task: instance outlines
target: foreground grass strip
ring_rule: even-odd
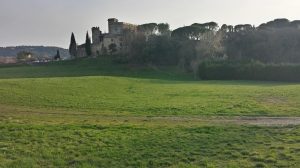
[[[98,124],[98,125],[47,125],[5,124],[0,124],[0,166],[7,167],[122,167],[174,167],[183,166],[187,167],[191,166],[214,167],[262,167],[266,166],[285,167],[295,167],[300,164],[300,127],[265,127],[243,126],[161,126],[133,125],[129,122],[124,124],[111,126]]]

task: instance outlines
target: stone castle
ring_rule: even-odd
[[[99,27],[93,27],[92,30],[92,46],[91,44],[92,51],[92,55],[96,56],[97,55],[104,54],[110,52],[112,45],[115,50],[115,52],[119,52],[125,49],[126,49],[126,45],[124,41],[125,36],[125,32],[128,31],[135,33],[137,32],[137,25],[127,23],[123,22],[119,22],[117,18],[110,18],[112,19],[108,19],[108,28],[109,32],[107,33],[102,33],[102,32]],[[85,48],[85,44],[84,44],[77,46],[77,56],[80,57],[85,57],[86,55]]]

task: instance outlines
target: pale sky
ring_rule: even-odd
[[[286,18],[292,20],[300,20],[300,0],[202,0],[112,0],[0,0],[0,46],[31,45],[43,45],[58,46],[68,48],[71,32],[74,32],[78,43],[83,43],[85,38],[85,33],[93,26],[99,26],[103,32],[107,32],[107,19],[113,17],[117,18],[122,21],[138,24],[150,22],[166,22],[170,24],[172,29],[182,26],[194,23],[200,23],[212,21],[218,22],[220,25],[224,23],[233,25],[249,23],[255,25],[278,18]]]

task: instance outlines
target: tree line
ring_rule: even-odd
[[[242,24],[233,26],[224,24],[220,27],[216,22],[200,23],[195,23],[191,25],[178,28],[172,31],[169,30],[168,24],[161,24],[151,23],[138,26],[140,31],[148,33],[139,33],[129,40],[129,49],[126,54],[128,61],[144,63],[161,64],[178,64],[188,69],[192,68],[194,63],[210,59],[214,60],[249,61],[254,60],[266,63],[300,63],[300,21],[290,21],[286,19],[276,19],[276,20],[264,23],[257,27],[249,24]]]
[[[279,64],[300,63],[300,21],[290,21],[287,19],[275,19],[275,20],[256,26],[250,24],[228,25],[224,24],[220,26],[216,22],[200,23],[195,23],[189,26],[184,26],[171,31],[168,23],[156,24],[158,23],[149,23],[138,26],[138,33],[128,32],[125,34],[126,50],[114,56],[117,61],[140,64],[167,65],[177,65],[187,71],[191,71],[198,75],[199,67],[203,62],[223,61],[239,63],[242,62],[251,62],[256,61],[265,64]],[[70,45],[70,52],[72,47],[74,48],[75,46]]]

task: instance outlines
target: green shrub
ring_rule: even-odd
[[[213,61],[205,61],[200,64],[198,74],[201,79],[210,80],[257,80],[276,81],[300,82],[300,64],[265,64],[258,62],[241,62],[217,61],[219,62]]]

